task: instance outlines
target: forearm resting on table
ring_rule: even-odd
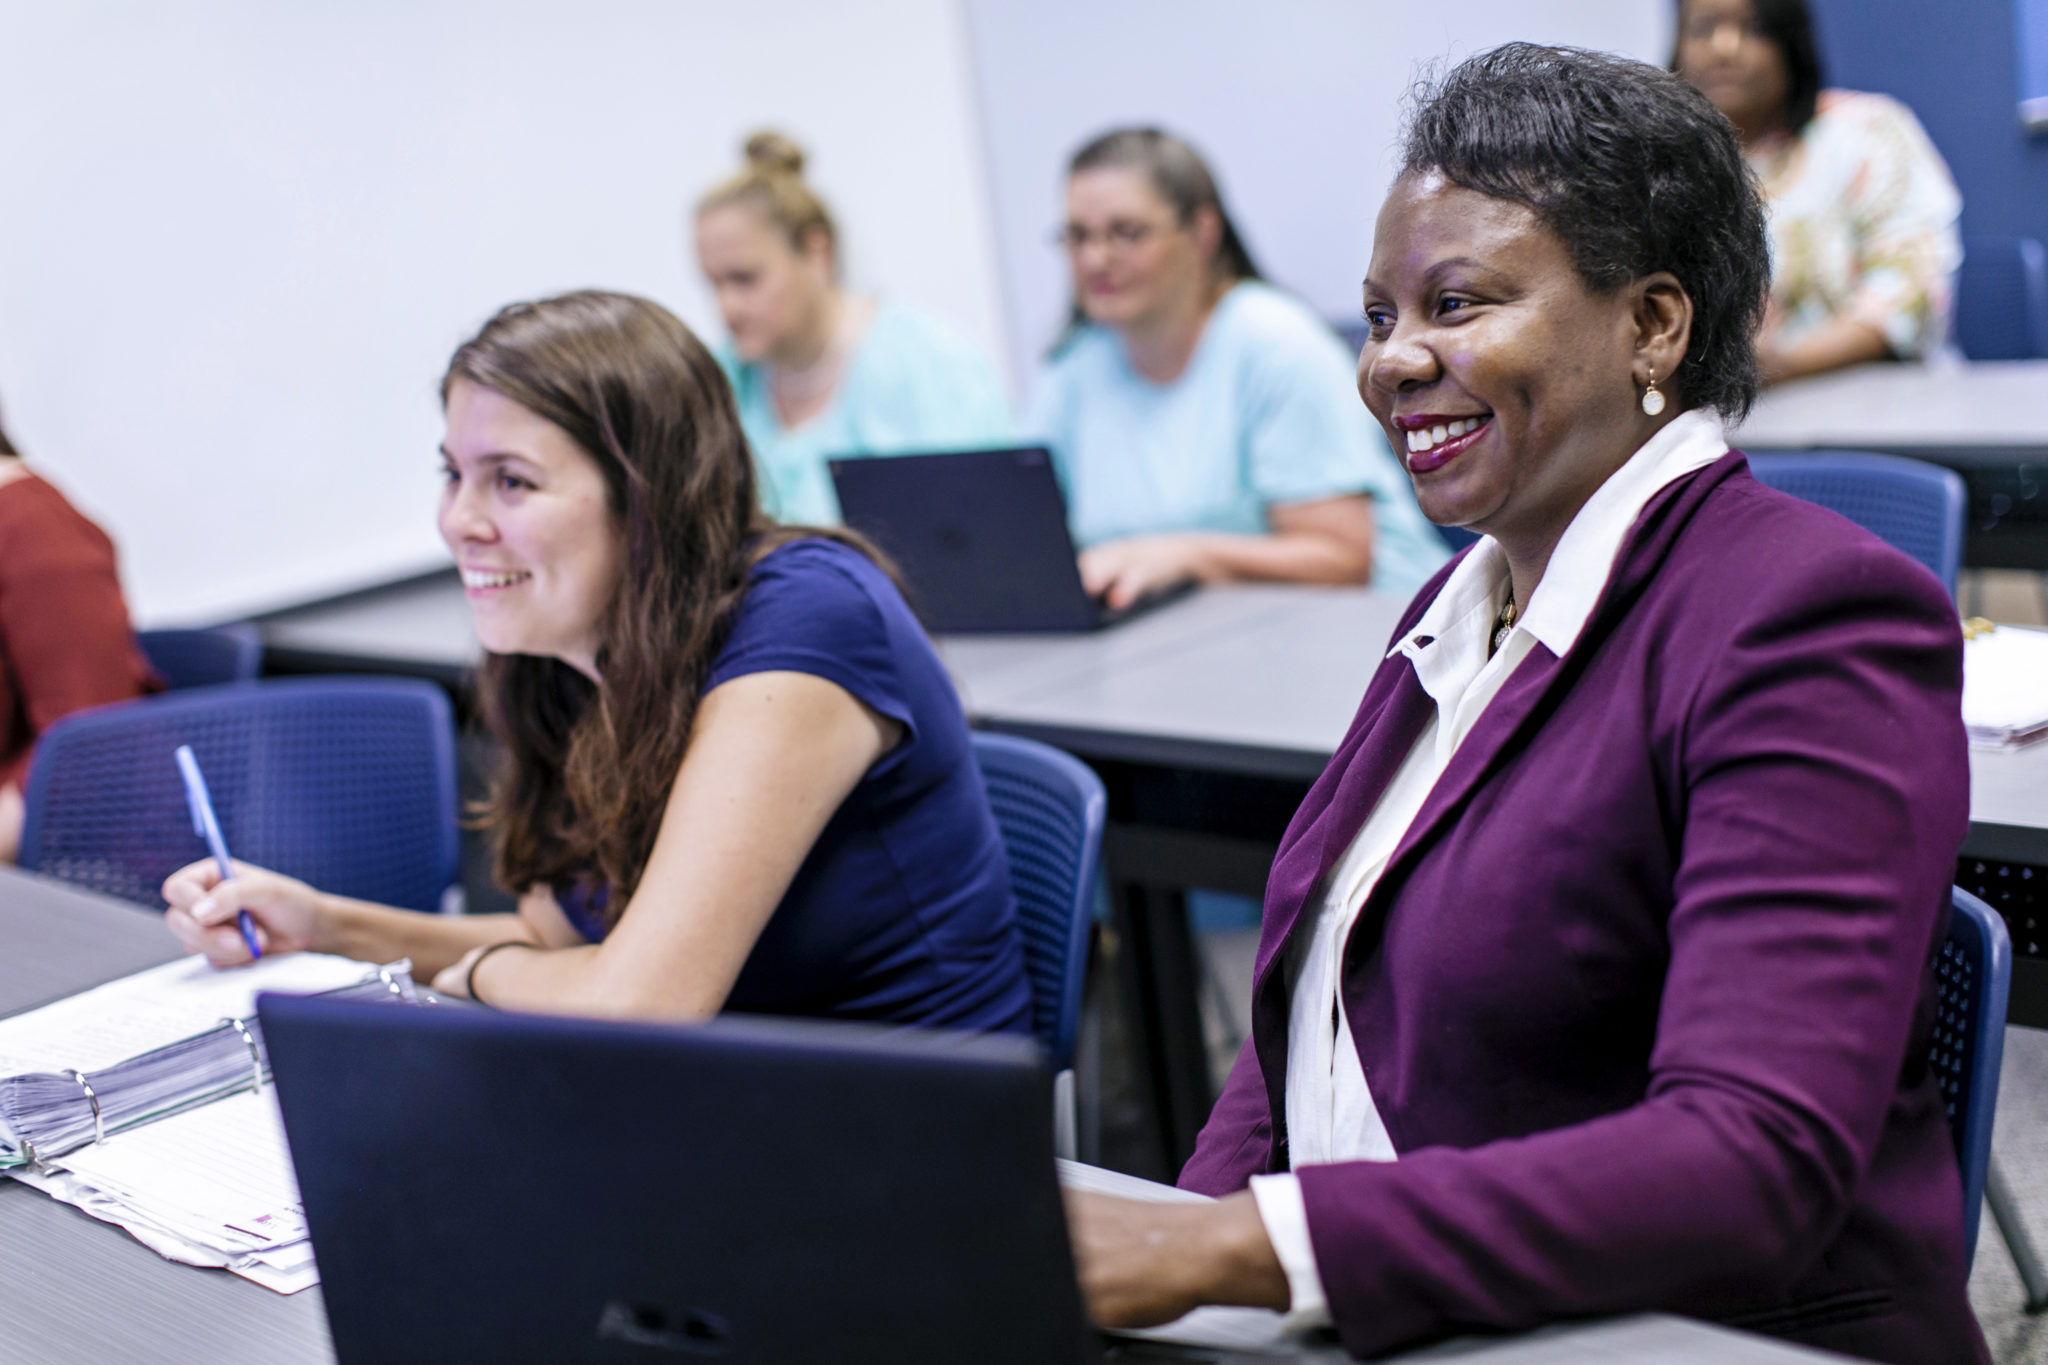
[[[1264,534],[1198,533],[1202,568],[1196,576],[1203,582],[1268,581],[1353,585],[1368,581],[1372,557],[1369,539],[1361,552],[1360,547],[1317,532],[1275,532]]]
[[[1364,583],[1370,578],[1374,540],[1372,501],[1368,495],[1350,495],[1303,503],[1271,505],[1267,513],[1270,530],[1265,534],[1196,533],[1190,537],[1199,550],[1202,581],[1261,580],[1346,585]]]
[[[1288,1283],[1250,1192],[1241,1192],[1209,1204],[1152,1203],[1069,1190],[1066,1200],[1081,1285],[1092,1317],[1104,1327],[1142,1327],[1169,1321],[1202,1304],[1219,1304],[1286,1309],[1291,1301]]]
[[[1790,345],[1780,343],[1775,336],[1766,336],[1759,346],[1759,366],[1765,383],[1782,382],[1856,365],[1894,358],[1890,344],[1880,332],[1865,322],[1849,317],[1836,317],[1810,330]]]
[[[726,991],[713,981],[673,980],[657,986],[644,971],[624,964],[617,944],[589,944],[570,947],[533,950],[513,949],[493,953],[478,963],[468,983],[477,999],[498,1008],[603,1018],[661,1019],[676,1022],[691,1022],[712,1018],[722,1006]]]
[[[426,981],[476,947],[509,940],[533,941],[532,932],[517,914],[441,915],[392,908],[336,896],[322,895],[322,937],[313,945],[317,950],[365,961],[390,961],[402,957],[412,959],[414,979]]]

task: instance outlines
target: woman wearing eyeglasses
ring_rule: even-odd
[[[841,280],[838,231],[828,210],[803,176],[804,152],[785,136],[760,131],[745,145],[746,167],[700,199],[695,218],[695,252],[731,337],[718,356],[731,381],[743,428],[756,462],[765,509],[783,522],[830,524],[840,516],[827,464],[829,458],[1007,444],[1014,435],[1012,412],[991,364],[946,325],[906,307],[852,293]]]
[[[1306,306],[1262,281],[1202,159],[1185,143],[1156,129],[1126,129],[1105,134],[1080,149],[1070,162],[1062,243],[1073,273],[1074,319],[1037,384],[1026,428],[1050,444],[1062,475],[1086,587],[1115,607],[1178,581],[1273,580],[1378,584],[1409,593],[1444,560],[1444,546],[1421,515],[1395,461],[1355,400],[1355,378],[1342,344]]]

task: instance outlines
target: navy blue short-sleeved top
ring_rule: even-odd
[[[868,1020],[979,1030],[1026,1031],[1031,1007],[1006,857],[969,744],[968,729],[955,690],[924,631],[889,578],[867,556],[838,542],[807,538],[773,549],[753,569],[728,638],[706,677],[705,691],[750,673],[793,670],[826,679],[903,727],[903,739],[863,776],[823,829],[743,967],[724,1008],[734,1011]],[[602,938],[601,899],[570,888],[557,895],[564,912],[588,940]]]

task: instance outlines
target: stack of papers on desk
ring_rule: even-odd
[[[281,1293],[318,1283],[273,1088],[253,1089],[255,1063],[240,1032],[227,1028],[228,1056],[238,1074],[231,1083],[219,1080],[221,1048],[203,1045],[228,1020],[253,1020],[255,996],[263,990],[307,995],[364,986],[383,993],[412,985],[405,971],[316,954],[291,954],[232,971],[216,971],[196,956],[155,968],[0,1022],[0,1107],[0,1161],[32,1160],[6,1173],[96,1217],[118,1225],[170,1260],[229,1269]],[[76,1128],[75,1107],[86,1099],[71,1071],[101,1079],[105,1094],[96,1094],[104,1119],[130,1112],[132,1121],[95,1143],[87,1104],[83,1141],[52,1139],[38,1152],[38,1138]]]
[[[1965,643],[1965,673],[1962,711],[1971,745],[1981,748],[2010,748],[2048,736],[2048,631],[2000,625],[1976,635]]]

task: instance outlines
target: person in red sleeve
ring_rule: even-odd
[[[0,427],[0,861],[16,860],[24,816],[23,796],[36,738],[52,723],[69,712],[143,695],[161,686],[136,642],[117,576],[115,550],[108,536],[27,466]]]

